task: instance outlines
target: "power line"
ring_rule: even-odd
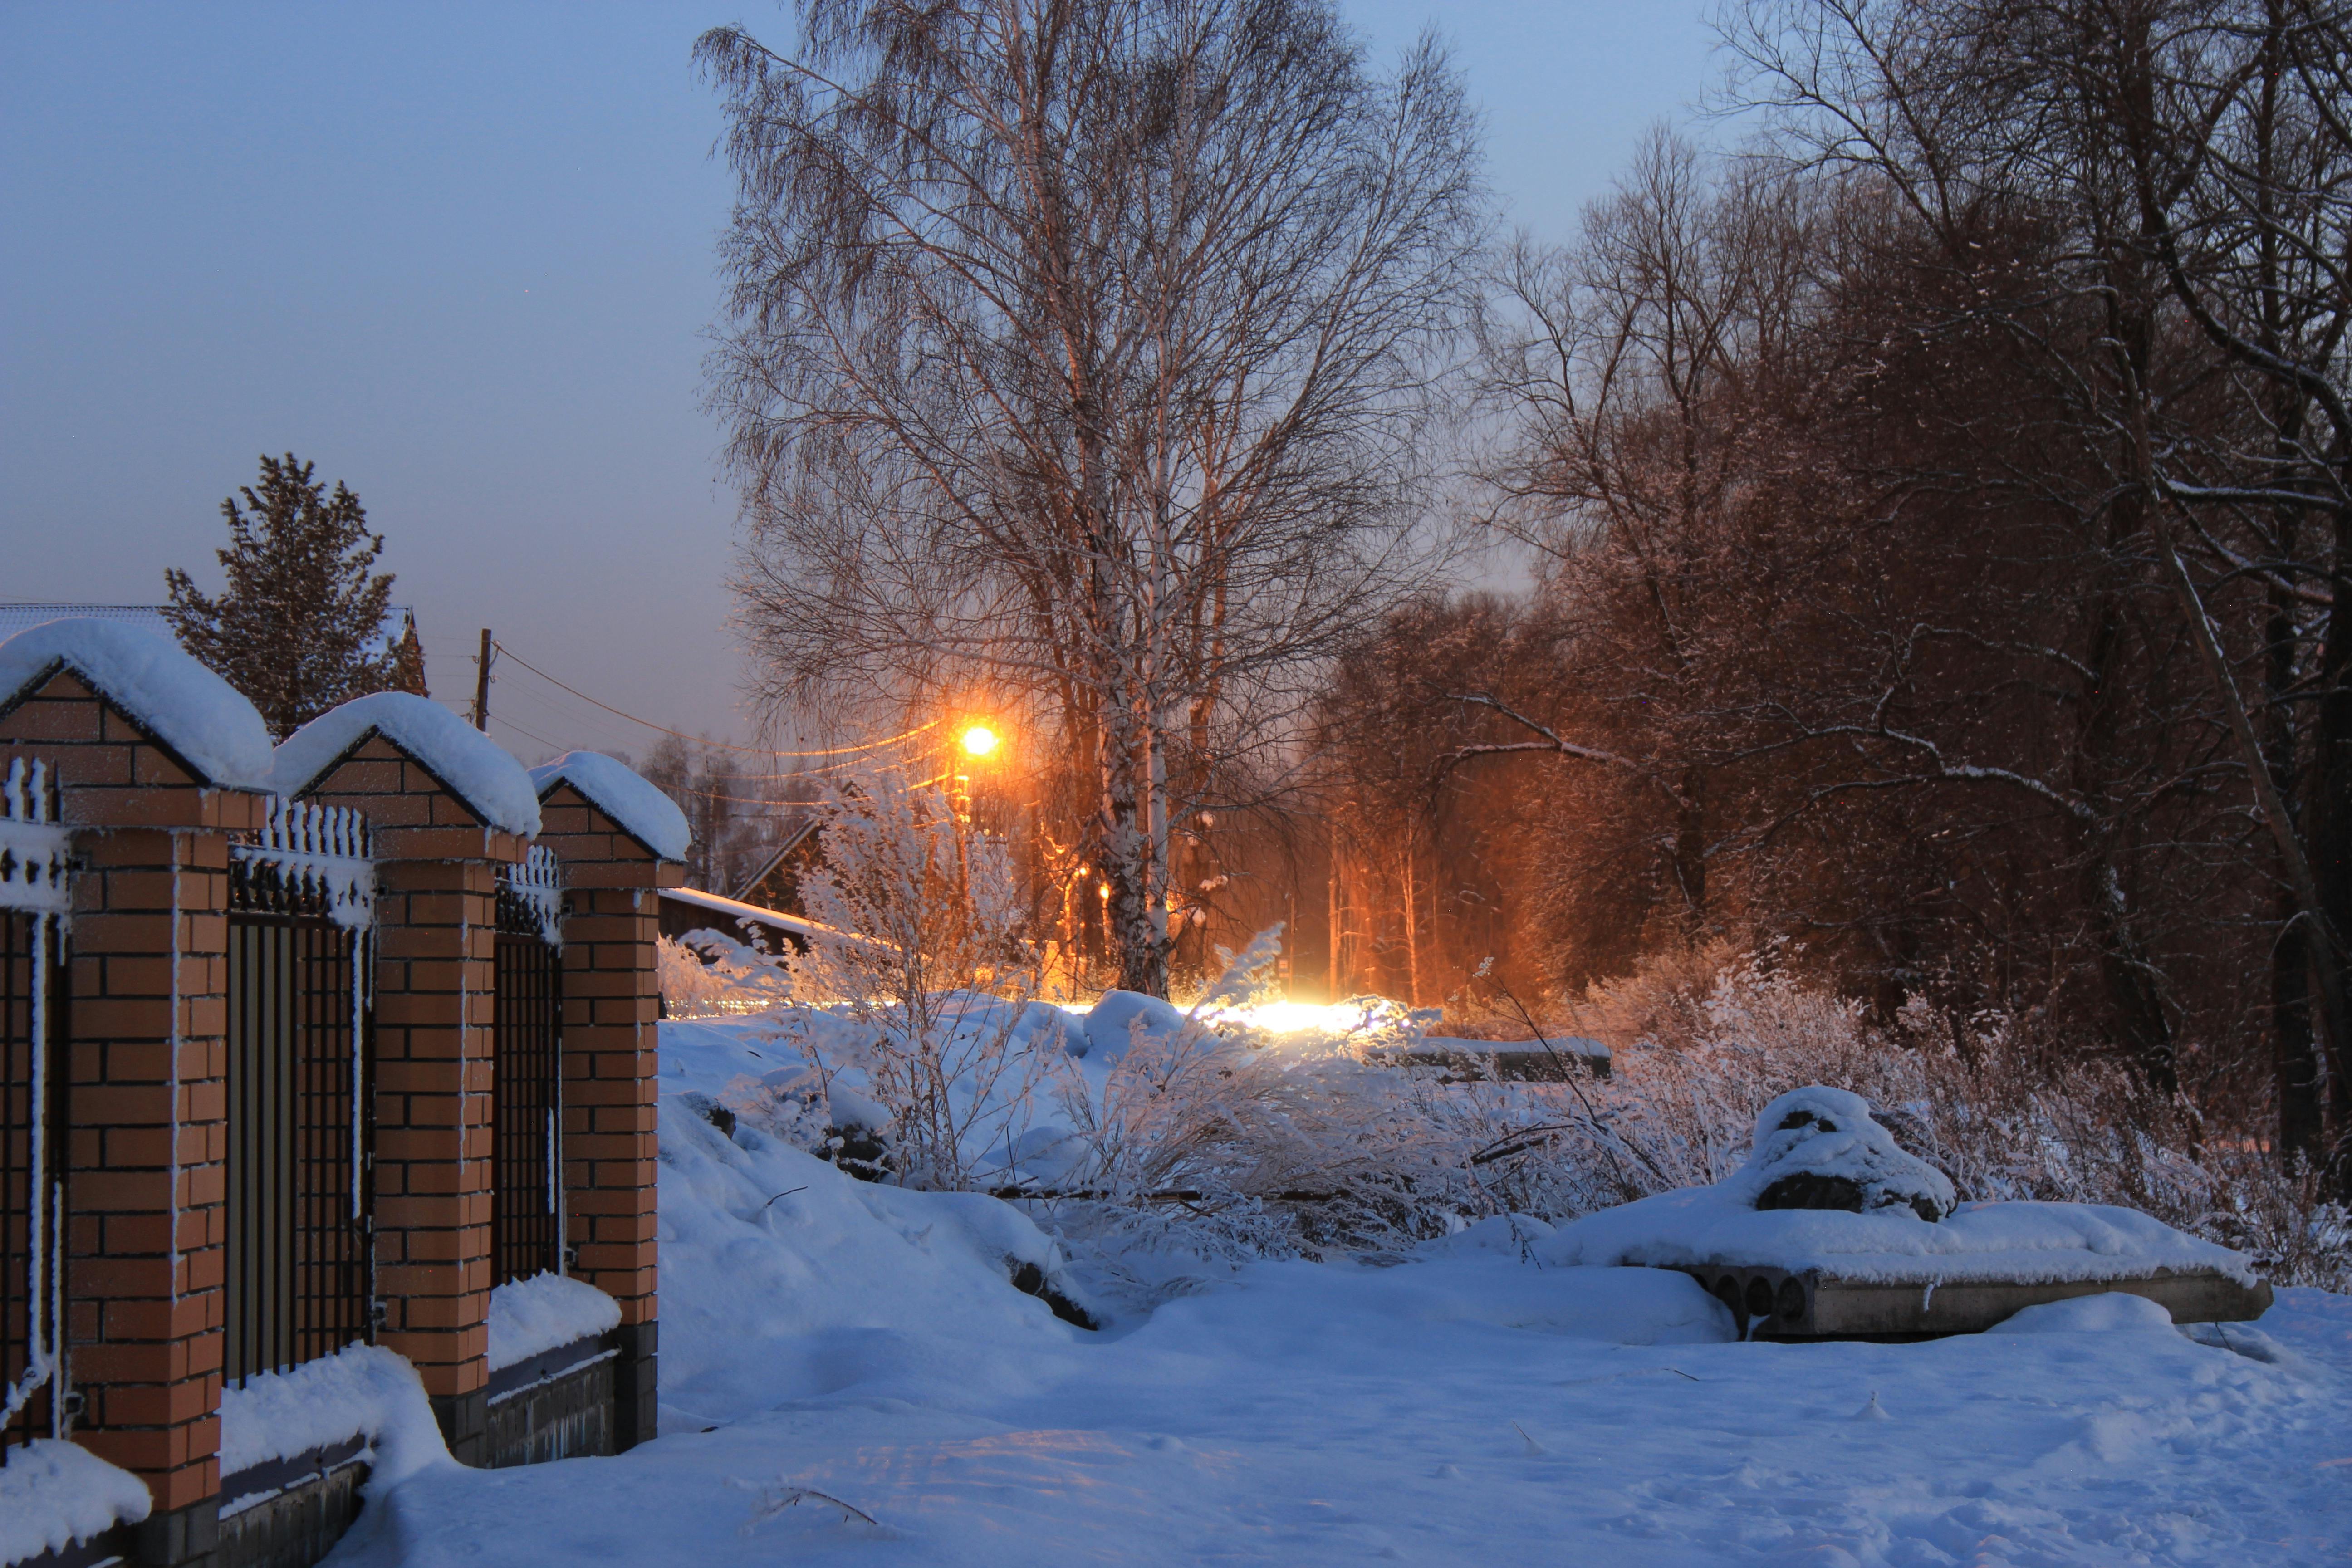
[[[489,714],[491,719],[539,744],[551,749],[562,750],[556,743],[514,721],[502,713]]]
[[[692,788],[683,784],[660,786],[667,793],[689,795],[702,799],[730,804],[803,811],[823,810],[832,802],[794,802],[736,796]],[[890,794],[902,795],[945,783],[951,775],[947,771],[918,782]]]
[[[769,757],[791,759],[847,756],[893,745],[940,726],[946,720],[940,717],[888,738],[845,747],[799,752],[776,751],[713,742],[646,721],[594,699],[530,664],[501,643],[492,642],[493,649],[510,658],[525,669],[599,709],[646,728],[714,749]]]

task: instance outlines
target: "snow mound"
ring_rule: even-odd
[[[2172,1331],[2175,1326],[2169,1310],[2156,1301],[2125,1291],[2110,1291],[2026,1307],[1986,1331],[1994,1334],[2042,1334],[2124,1331]]]
[[[137,1477],[109,1463],[70,1441],[39,1438],[11,1451],[6,1464],[0,1467],[0,1563],[14,1563],[89,1539],[118,1523],[143,1521],[151,1511],[152,1500],[146,1486]]]
[[[268,788],[272,764],[268,731],[260,715],[241,693],[173,641],[134,626],[89,617],[67,617],[34,626],[0,643],[0,708],[60,665],[71,669],[147,730],[212,784],[256,790]]]
[[[620,1307],[610,1296],[585,1281],[544,1271],[537,1276],[499,1285],[492,1291],[488,1312],[488,1366],[493,1373],[548,1352],[608,1332],[621,1323]]]
[[[428,1466],[450,1461],[418,1375],[405,1358],[380,1346],[352,1345],[279,1373],[256,1374],[222,1390],[219,1469],[226,1484],[254,1466],[363,1436],[374,1450],[371,1481],[388,1486]]]
[[[540,827],[538,792],[530,773],[503,749],[442,705],[409,692],[383,692],[359,698],[333,709],[295,732],[277,747],[267,786],[288,798],[302,794],[372,733],[380,734],[417,759],[489,826],[525,836],[536,836]]]
[[[667,795],[619,761],[594,752],[574,751],[529,771],[541,800],[560,784],[569,784],[660,858],[684,860],[691,845],[691,831],[686,816]]]
[[[1840,1209],[1861,1214],[1906,1206],[1924,1221],[1936,1222],[1954,1208],[1955,1191],[1944,1173],[1898,1146],[1891,1134],[1873,1119],[1868,1102],[1858,1094],[1811,1085],[1778,1097],[1759,1115],[1748,1163],[1723,1184],[1727,1190],[1745,1194],[1755,1209]]]
[[[793,1402],[847,1403],[910,1399],[976,1405],[1050,1381],[1083,1331],[1056,1321],[1047,1292],[1092,1310],[1056,1244],[1012,1205],[982,1194],[924,1192],[861,1181],[745,1121],[714,1125],[716,1099],[767,1041],[748,1027],[672,1021],[663,1024],[659,1170],[662,1269],[662,1396],[664,1430],[696,1430]]]
[[[1181,1030],[1188,1021],[1184,1013],[1169,1003],[1145,994],[1114,989],[1101,995],[1084,1017],[1081,1055],[1101,1064],[1117,1063],[1138,1039],[1167,1037]]]

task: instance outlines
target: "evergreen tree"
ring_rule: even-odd
[[[422,667],[411,629],[399,647],[386,647],[383,627],[394,575],[372,573],[384,540],[370,532],[360,500],[339,481],[330,495],[312,467],[289,453],[282,459],[262,456],[258,484],[221,503],[231,535],[229,547],[217,552],[227,583],[217,599],[200,593],[184,571],[166,571],[170,604],[163,610],[186,648],[247,696],[279,739],[343,700],[383,689],[422,689]]]

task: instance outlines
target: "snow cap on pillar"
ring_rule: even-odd
[[[268,727],[253,705],[226,680],[169,639],[133,626],[91,617],[65,617],[31,626],[0,643],[0,710],[5,710],[59,669],[68,669],[148,733],[206,785],[257,790],[268,788],[272,761]]]
[[[667,795],[625,764],[602,753],[575,750],[529,771],[540,801],[561,785],[569,784],[660,860],[683,861],[693,840],[687,817]]]
[[[276,748],[268,787],[289,798],[309,789],[373,736],[381,736],[415,760],[489,826],[528,837],[537,836],[541,824],[537,795],[530,773],[502,748],[442,705],[412,693],[383,692],[347,701],[302,727]]]

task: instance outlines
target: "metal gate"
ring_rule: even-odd
[[[232,845],[228,1005],[226,1269],[225,1375],[231,1383],[321,1356],[366,1338],[372,1329],[369,1163],[372,1088],[368,1018],[374,879],[365,822],[350,810],[274,800],[256,842]]]
[[[37,1436],[63,1435],[63,1320],[64,1095],[65,921],[69,911],[68,837],[58,820],[55,785],[44,763],[12,761],[0,789],[0,1466],[15,1448]]]
[[[561,1158],[562,1081],[562,896],[559,862],[551,849],[534,846],[520,865],[504,868],[499,879],[496,945],[493,1284],[499,1284],[565,1267]]]

